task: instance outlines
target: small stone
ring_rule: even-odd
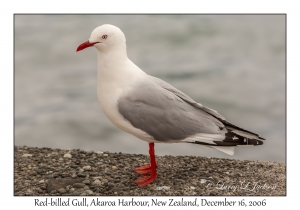
[[[29,176],[30,175],[34,176],[38,174],[37,173],[36,171],[33,171],[29,172]]]
[[[104,157],[107,157],[109,155],[107,154],[103,154]]]
[[[34,155],[32,154],[23,154],[22,157],[32,157]]]
[[[99,174],[96,172],[90,172],[90,176],[97,176]]]
[[[88,195],[93,195],[94,194],[93,191],[89,190],[87,190],[84,192]]]
[[[72,193],[76,190],[73,188],[72,188],[68,191],[71,193]]]
[[[200,182],[202,184],[206,183],[208,181],[205,179],[201,179]]]
[[[91,170],[91,166],[87,165],[88,166],[84,166],[83,169],[83,170],[87,171]]]
[[[73,187],[76,188],[84,188],[85,186],[85,184],[80,183],[77,183],[73,184]]]
[[[75,196],[79,196],[81,194],[77,191],[75,191],[70,195]]]
[[[197,186],[197,182],[193,182],[191,183],[193,186]]]
[[[90,187],[86,186],[85,185],[84,190],[89,190],[89,188]]]
[[[64,158],[72,158],[72,155],[70,153],[66,153],[64,156]]]
[[[96,151],[97,154],[103,154],[103,152],[101,151]]]
[[[72,185],[76,183],[81,183],[83,180],[81,178],[75,179],[64,178],[60,178],[58,179],[54,179],[50,180],[50,181],[47,186],[47,191],[50,192],[53,190],[57,190],[61,188],[65,188],[69,185]]]
[[[89,180],[85,180],[81,183],[86,184],[88,184],[89,186],[90,182]]]
[[[101,185],[102,184],[97,178],[92,184],[92,185],[97,186]]]
[[[54,190],[53,190],[49,193],[52,194],[54,194],[58,191]]]
[[[87,152],[88,156],[89,155],[94,153],[94,151],[92,150],[88,151]]]
[[[44,191],[42,189],[38,188],[36,188],[36,190],[38,193],[42,193]]]
[[[50,175],[45,175],[44,178],[46,179],[50,179],[54,176]]]
[[[80,173],[78,173],[77,176],[80,177],[86,177],[86,174]]]
[[[30,193],[31,195],[32,191],[31,189],[27,189],[26,191],[29,195]]]
[[[190,189],[194,190],[196,188],[194,186],[190,186]]]
[[[118,168],[116,166],[112,166],[112,169],[115,170]]]
[[[39,183],[42,184],[44,183],[44,180],[40,180]]]
[[[161,190],[169,190],[171,188],[167,186],[163,186],[162,187],[158,187],[155,189],[160,191]]]
[[[58,191],[61,195],[62,194],[66,193],[66,190],[63,188],[59,188],[61,189],[58,189]]]

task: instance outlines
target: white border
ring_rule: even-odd
[[[13,130],[13,85],[13,14],[16,13],[287,13],[287,66],[288,70],[287,75],[288,86],[287,93],[288,126],[287,141],[288,178],[287,197],[267,197],[267,204],[266,209],[270,209],[276,207],[283,207],[297,205],[297,201],[296,196],[298,191],[299,183],[296,175],[298,171],[298,152],[297,150],[299,143],[298,133],[299,127],[298,119],[299,115],[299,92],[300,88],[299,83],[299,57],[300,53],[299,38],[299,23],[300,19],[297,1],[261,1],[254,0],[248,1],[215,1],[217,0],[205,1],[159,1],[155,0],[149,1],[131,1],[133,0],[115,1],[111,0],[107,1],[65,1],[59,0],[46,1],[21,0],[17,1],[7,1],[1,4],[1,58],[1,71],[0,81],[1,110],[0,108],[1,124],[1,167],[1,205],[6,209],[11,209],[15,207],[28,208],[34,207],[34,197],[13,197]],[[229,197],[230,200],[238,200],[243,197]],[[245,199],[260,199],[263,197],[245,197]],[[215,197],[219,200],[224,197]]]

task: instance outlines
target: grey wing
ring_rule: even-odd
[[[216,111],[207,107],[204,106],[199,103],[196,102],[188,96],[174,87],[162,80],[158,78],[151,76],[148,77],[154,82],[165,89],[173,93],[188,103],[197,108],[200,109],[216,118],[222,122],[225,126],[228,132],[227,136],[232,137],[232,135],[237,135],[241,137],[244,137],[248,139],[265,140],[265,139],[261,137],[257,134],[237,126],[229,122],[220,114]],[[262,144],[261,140],[258,145]],[[257,144],[256,142],[255,140],[255,144]]]
[[[166,85],[168,83],[160,84],[153,77],[149,77],[149,80],[145,81],[127,92],[121,96],[118,102],[118,109],[122,116],[135,127],[140,129],[153,136],[155,140],[167,142],[173,140],[183,140],[199,134],[205,134],[210,135],[221,134],[223,140],[224,138],[225,126],[220,120],[202,109],[202,105],[195,102],[190,98],[181,92],[177,90],[176,95],[174,92],[176,89]],[[189,103],[185,100],[188,100],[192,103]],[[223,118],[220,114],[219,118]],[[205,136],[204,139],[210,137]],[[180,94],[180,98],[177,94]]]
[[[166,82],[158,78],[151,76],[148,77],[155,83],[167,90],[173,93],[184,100],[185,101],[193,106],[194,106],[218,118],[218,119],[225,120],[225,117],[224,117],[216,111],[207,107],[203,106],[202,104],[198,103],[191,98],[187,95],[182,92]]]

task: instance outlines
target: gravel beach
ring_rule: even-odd
[[[158,172],[158,177],[154,182],[145,187],[141,188],[131,183],[141,176],[133,171],[133,168],[138,167],[149,162],[149,157],[145,155],[114,153],[99,151],[67,150],[19,146],[15,146],[14,151],[14,195],[17,196],[189,196],[232,196],[286,196],[286,163],[268,162],[248,161],[190,156],[157,156]]]

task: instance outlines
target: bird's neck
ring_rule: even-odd
[[[97,59],[98,61],[98,71],[106,71],[108,67],[109,68],[114,68],[119,65],[120,65],[128,59],[126,50],[126,46],[118,46],[108,49],[98,50],[98,55]]]
[[[106,51],[98,51],[98,59],[97,57],[98,63],[98,87],[102,86],[106,84],[106,86],[111,85],[120,87],[124,87],[129,85],[133,83],[137,80],[146,74],[140,69],[132,62],[128,59],[126,51],[126,47],[122,47],[114,50]]]

